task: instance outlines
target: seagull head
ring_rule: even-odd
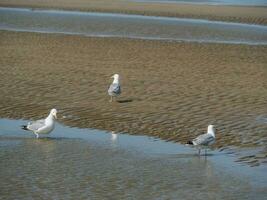
[[[115,74],[110,78],[119,79],[119,74]]]
[[[209,124],[207,133],[210,134],[212,134],[215,138],[215,130],[214,125],[210,125]]]
[[[56,119],[57,119],[57,111],[54,107],[50,112],[51,115]]]
[[[113,83],[119,83],[119,75],[118,74],[114,74],[111,78],[114,78]]]

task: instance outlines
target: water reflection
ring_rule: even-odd
[[[111,140],[112,142],[116,142],[116,141],[118,138],[118,134],[113,131],[111,133]]]
[[[41,138],[43,139],[29,140],[28,140],[26,145],[31,145],[33,149],[38,148],[39,148],[39,151],[43,153],[45,155],[52,156],[52,155],[54,152],[56,147],[56,143],[52,140],[54,139],[48,138]]]

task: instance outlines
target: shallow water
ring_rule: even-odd
[[[0,174],[1,178],[0,187],[2,199],[34,199],[39,198],[66,199],[174,199],[263,199],[267,194],[267,181],[266,168],[262,167],[252,168],[233,162],[235,155],[214,151],[210,151],[207,157],[197,157],[195,149],[145,136],[131,136],[126,134],[112,135],[111,133],[98,130],[71,128],[57,124],[56,128],[52,134],[47,138],[36,139],[33,134],[19,129],[21,125],[27,122],[21,120],[14,120],[0,119]]]
[[[179,3],[194,4],[211,5],[230,5],[247,6],[267,6],[267,1],[265,0],[134,0],[132,1],[141,2],[152,2],[169,3]]]
[[[159,17],[118,14],[96,13],[71,11],[41,10],[22,9],[14,8],[0,8],[0,30],[22,31],[31,32],[54,33],[74,34],[81,35],[103,37],[112,37],[133,38],[157,40],[170,40],[196,42],[227,43],[242,44],[263,45],[267,45],[267,26],[235,23],[220,22],[195,19],[185,19],[166,17]]]

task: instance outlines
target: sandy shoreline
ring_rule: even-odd
[[[136,134],[147,134],[183,143],[206,129],[207,124],[213,123],[217,125],[218,130],[216,148],[221,148],[234,146],[248,148],[253,147],[265,147],[267,137],[266,132],[267,124],[256,122],[259,116],[266,116],[267,76],[267,46],[257,46],[214,44],[182,43],[112,38],[96,38],[54,34],[21,33],[0,31],[0,72],[1,76],[0,83],[0,118],[35,118],[43,117],[52,106],[60,110],[60,122],[72,126],[103,129]],[[123,92],[119,103],[108,103],[107,88],[111,81],[110,76],[114,73],[120,73],[122,78]],[[250,162],[258,164],[259,160],[267,158],[267,151],[264,149],[249,158]],[[63,114],[68,118],[62,119]]]
[[[78,10],[84,11],[99,12],[124,13],[129,14],[139,14],[143,15],[164,16],[177,17],[188,18],[205,19],[223,21],[237,22],[258,24],[262,24],[267,25],[267,7],[259,6],[260,7],[236,6],[224,6],[202,5],[175,4],[151,3],[134,2],[130,1],[120,0],[113,0],[112,2],[108,0],[93,0],[89,1],[77,0],[56,0],[52,1],[28,0],[0,0],[0,7],[26,7],[30,8],[53,9]]]

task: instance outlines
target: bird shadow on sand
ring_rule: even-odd
[[[133,99],[125,99],[121,100],[117,100],[118,103],[128,103],[133,102]]]

